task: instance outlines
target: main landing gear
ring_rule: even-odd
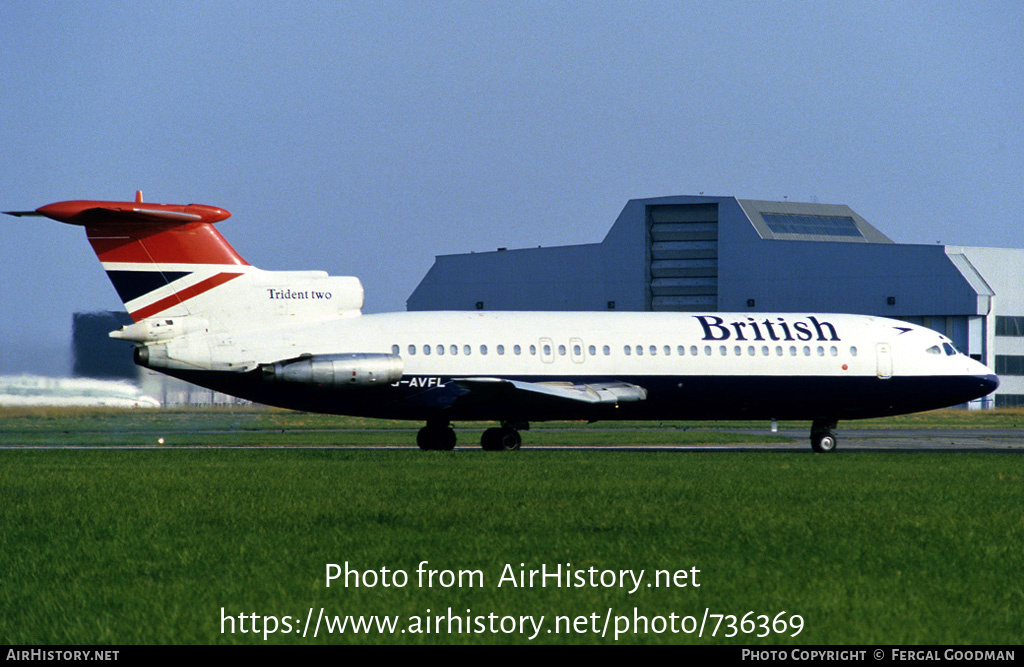
[[[495,427],[485,430],[481,438],[481,446],[486,451],[503,451],[518,450],[521,445],[521,437],[518,430],[529,430],[529,424],[525,422],[502,422],[501,427]],[[419,430],[417,437],[417,444],[421,450],[442,451],[448,451],[454,449],[456,442],[456,435],[448,420],[428,420],[426,426]]]
[[[837,440],[834,430],[837,426],[837,420],[816,420],[812,423],[810,439],[813,451],[821,453],[830,452],[836,448]]]
[[[508,451],[520,449],[521,443],[520,429],[525,430],[529,429],[529,423],[513,423],[503,421],[501,427],[495,427],[485,430],[481,438],[481,446],[486,451]]]
[[[417,444],[421,450],[437,450],[448,451],[454,449],[456,442],[456,435],[448,420],[428,420],[425,427],[419,430],[417,437]]]

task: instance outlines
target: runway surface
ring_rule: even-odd
[[[896,451],[992,451],[1024,453],[1024,430],[1008,429],[841,429],[837,430],[838,450],[869,451],[891,450]],[[809,449],[809,433],[803,431],[780,429],[777,434],[795,439],[797,443],[756,445],[743,449],[800,450]],[[755,434],[763,431],[746,430],[733,432]]]
[[[991,452],[1024,454],[1024,429],[839,429],[837,453],[846,451],[965,452]],[[791,443],[773,443],[742,445],[601,445],[548,446],[529,444],[529,433],[524,433],[523,451],[570,451],[699,452],[779,451],[810,452],[809,435],[806,431],[780,429],[777,434],[795,440]],[[116,446],[94,445],[0,445],[0,450],[52,449],[136,450],[201,449],[322,449],[356,451],[417,450],[416,445],[271,445],[259,444],[259,431],[252,434],[253,444],[241,445],[120,445]],[[766,429],[719,429],[716,433],[740,433],[750,435],[773,435]],[[464,440],[455,451],[480,451],[479,444]]]

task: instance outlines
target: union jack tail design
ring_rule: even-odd
[[[33,211],[7,212],[17,216],[41,216],[84,227],[89,241],[135,323],[116,336],[140,342],[185,331],[230,332],[241,327],[249,330],[360,315],[363,302],[363,287],[355,277],[333,277],[322,271],[262,271],[248,264],[213,226],[232,215],[222,208],[195,204],[175,205],[144,203],[138,191],[134,202],[89,201],[67,201],[50,204]]]
[[[219,208],[201,205],[168,205],[143,203],[141,192],[137,192],[135,202],[67,201],[41,207],[36,213],[64,222],[84,226],[89,241],[133,320],[137,322],[156,315],[171,317],[193,314],[221,286],[253,270],[212,225],[229,217],[229,212]]]

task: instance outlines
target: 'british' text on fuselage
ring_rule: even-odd
[[[782,317],[776,317],[774,321],[768,318],[760,320],[747,316],[746,321],[736,320],[726,322],[721,317],[710,315],[693,316],[699,321],[703,330],[703,341],[723,341],[727,340],[746,341],[841,341],[834,325],[827,321],[821,321],[814,316],[788,321]]]

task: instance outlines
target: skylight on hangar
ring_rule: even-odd
[[[837,242],[860,243],[892,243],[892,241],[846,205],[810,203],[746,200],[737,200],[748,219],[760,237],[766,240]]]
[[[838,216],[768,213],[762,212],[761,216],[772,232],[776,234],[791,234],[842,237],[863,237],[853,218],[848,216]]]

